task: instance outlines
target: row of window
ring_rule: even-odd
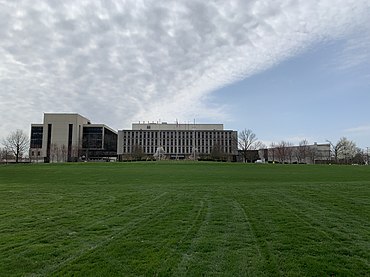
[[[43,131],[43,127],[41,126],[32,126],[31,129],[30,146],[32,148],[42,148]]]
[[[163,146],[193,146],[193,144],[197,145],[198,146],[212,146],[217,143],[218,144],[227,146],[231,146],[232,144],[232,140],[195,140],[197,141],[191,140],[186,140],[182,139],[175,140],[177,139],[171,140],[165,140],[165,139],[157,141],[158,140],[153,140],[133,139],[127,139],[123,141],[123,145],[134,145],[136,144],[144,146],[160,145]]]
[[[173,131],[127,131],[123,132],[123,139],[130,138],[138,138],[142,139],[151,138],[157,139],[158,137],[161,138],[181,138],[192,139],[193,137],[198,138],[205,139],[226,138],[230,138],[232,132],[228,131],[219,132],[211,131],[201,132],[177,131],[179,132]]]
[[[181,154],[179,155],[186,154],[192,154],[194,150],[193,149],[192,147],[163,147],[165,154]],[[200,147],[195,150],[200,154],[210,154],[212,151],[212,147]],[[153,154],[157,151],[157,147],[143,147],[142,150],[145,154]],[[123,147],[123,154],[128,154],[132,153],[133,147],[128,146],[124,146],[126,147]],[[225,153],[232,153],[232,151],[231,147],[225,147],[220,149]]]

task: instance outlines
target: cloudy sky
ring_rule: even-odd
[[[366,0],[282,0],[278,1],[248,0],[211,1],[197,0],[118,0],[114,1],[0,0],[0,137],[4,137],[11,131],[18,128],[29,133],[30,123],[42,123],[43,112],[77,112],[91,119],[92,123],[104,123],[116,129],[131,128],[131,122],[144,121],[191,122],[195,119],[199,123],[224,123],[226,129],[251,129],[265,142],[288,140],[295,143],[304,138],[312,142],[335,141],[344,136],[354,140],[361,147],[370,147],[370,2]]]

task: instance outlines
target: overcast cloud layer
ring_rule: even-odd
[[[255,74],[303,51],[314,44],[324,40],[342,39],[370,23],[370,5],[368,0],[323,0],[319,1],[295,0],[266,1],[256,0],[205,1],[201,0],[162,1],[93,1],[43,0],[25,1],[0,1],[0,103],[1,119],[0,134],[5,135],[16,127],[29,130],[29,122],[42,122],[42,112],[79,112],[97,123],[103,122],[115,128],[130,127],[131,121],[160,119],[171,121],[177,118],[190,120],[195,116],[222,120],[224,115],[222,107],[215,107],[206,100],[212,90]]]

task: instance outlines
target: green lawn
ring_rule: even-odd
[[[161,163],[149,162],[145,163],[99,163],[65,164],[15,165],[0,166],[0,276],[19,275],[42,275],[165,276],[370,276],[370,166],[251,165],[247,164],[167,162]]]

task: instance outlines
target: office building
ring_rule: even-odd
[[[141,159],[145,158],[186,159],[206,159],[210,158],[223,160],[234,161],[237,155],[237,132],[232,130],[224,130],[223,124],[170,124],[164,122],[160,123],[132,123],[132,130],[118,130],[118,140],[117,153],[120,160]]]
[[[108,159],[115,158],[117,153],[117,132],[103,124],[91,124],[90,120],[76,113],[44,113],[43,124],[31,124],[30,149],[30,157],[33,161],[56,162],[71,161]]]
[[[321,144],[316,143],[308,145],[293,146],[287,145],[278,145],[275,147],[264,149],[259,150],[259,155],[261,160],[267,162],[290,163],[314,164],[321,163],[328,163],[331,159],[331,155],[330,144]]]

